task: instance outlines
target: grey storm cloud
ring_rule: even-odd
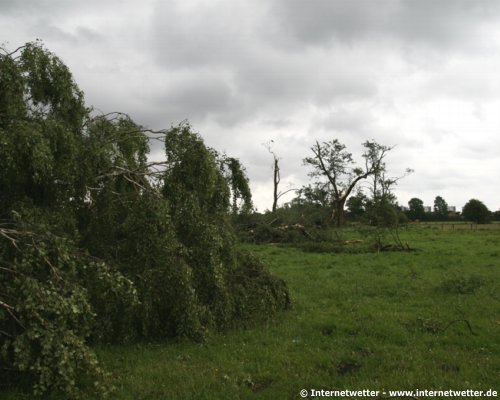
[[[16,15],[34,12],[47,11],[49,12],[62,6],[66,3],[68,3],[63,0],[26,0],[21,3],[16,0],[2,0],[0,3],[0,10],[3,13],[13,14]]]
[[[214,71],[213,82],[219,82],[223,87],[211,84],[215,101],[223,91],[227,94],[220,106],[225,108],[224,113],[212,114],[221,123],[229,126],[239,121],[253,118],[264,109],[286,114],[295,107],[302,107],[305,102],[321,105],[340,99],[348,100],[372,96],[377,93],[376,83],[366,64],[353,65],[346,62],[345,52],[314,50],[307,50],[301,54],[277,48],[268,39],[268,33],[277,28],[269,9],[260,2],[252,3],[237,1],[220,3],[223,7],[213,7],[210,2],[198,7],[183,7],[182,3],[163,2],[157,3],[154,14],[151,53],[158,67],[166,71],[193,71],[193,83],[208,67]],[[199,114],[196,105],[204,101],[195,97],[210,95],[206,85],[201,84],[199,93],[190,90],[196,83],[188,84],[186,94],[181,96],[194,106],[189,111],[194,120],[203,118],[210,108]],[[231,101],[226,100],[232,96]]]
[[[493,1],[412,1],[390,0],[374,3],[367,0],[314,0],[310,2],[295,0],[277,0],[271,3],[235,1],[196,2],[192,7],[180,2],[169,1],[156,3],[153,15],[151,53],[159,66],[167,71],[184,70],[202,71],[208,67],[220,72],[221,77],[214,77],[212,91],[195,77],[174,107],[182,113],[181,105],[190,104],[189,115],[194,120],[201,120],[214,108],[221,112],[211,114],[221,123],[229,126],[249,118],[276,103],[282,105],[276,111],[286,113],[305,102],[310,102],[320,107],[339,101],[345,102],[377,96],[377,70],[384,62],[384,50],[375,56],[370,49],[356,53],[359,43],[371,42],[389,52],[393,45],[410,46],[417,44],[453,48],[475,38],[480,20],[494,21],[498,18],[499,4]],[[215,99],[202,110],[197,105],[204,105],[207,95]],[[458,86],[468,90],[467,84],[448,85],[449,92]],[[177,97],[175,88],[165,99]],[[386,38],[390,42],[385,44],[375,43]],[[195,91],[197,81],[199,90]]]
[[[307,2],[299,0],[278,0],[272,3],[282,28],[288,32],[290,37],[305,44],[325,46],[336,40],[349,43],[362,39],[378,40],[387,38],[393,41],[409,41],[409,45],[424,44],[432,46],[461,46],[464,40],[476,37],[477,30],[482,26],[479,22],[493,22],[497,20],[500,4],[493,0],[472,1],[464,0],[421,0],[417,1],[405,0],[390,0],[374,2],[370,0],[314,0]]]
[[[206,71],[185,74],[170,82],[166,82],[165,90],[158,94],[158,98],[154,101],[166,105],[166,111],[174,117],[184,115],[185,119],[192,119],[200,121],[211,116],[216,116],[224,113],[231,109],[238,108],[240,101],[232,88],[230,80],[222,73]]]

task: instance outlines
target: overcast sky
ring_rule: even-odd
[[[429,206],[438,194],[459,210],[471,198],[479,198],[492,210],[500,209],[500,0],[195,0],[139,1],[0,0],[0,41],[10,49],[39,38],[69,66],[89,105],[102,112],[121,111],[129,113],[136,122],[152,128],[166,128],[187,118],[209,145],[241,159],[250,177],[255,203],[261,211],[272,206],[272,158],[262,144],[273,140],[274,151],[281,157],[282,190],[306,184],[308,169],[301,164],[316,140],[324,141],[337,138],[359,159],[362,141],[373,139],[382,144],[395,146],[386,161],[392,175],[401,175],[408,166],[415,173],[401,181],[395,191],[400,203],[405,205],[413,197],[419,197]],[[154,157],[159,157],[162,149],[156,149]]]

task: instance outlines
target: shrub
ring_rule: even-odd
[[[134,303],[135,296],[131,282],[110,270],[107,266],[80,255],[70,241],[47,233],[20,233],[11,227],[8,231],[8,238],[4,235],[0,241],[0,256],[3,266],[0,270],[0,279],[2,283],[0,317],[2,328],[0,335],[0,359],[3,365],[18,370],[24,378],[32,382],[35,394],[40,395],[53,391],[62,392],[71,397],[79,397],[80,389],[84,387],[100,397],[106,395],[107,387],[101,382],[104,374],[98,364],[94,354],[87,345],[86,340],[96,328],[96,314],[92,302],[113,304]],[[106,320],[105,310],[101,310],[100,318]],[[99,286],[104,290],[94,290],[94,285]]]

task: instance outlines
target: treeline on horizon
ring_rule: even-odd
[[[489,223],[495,221],[500,221],[500,210],[494,212],[489,210],[483,202],[477,199],[470,199],[460,211],[449,207],[446,201],[440,196],[436,196],[433,207],[426,207],[421,199],[417,198],[413,198],[409,201],[407,206],[400,205],[395,199],[391,202],[394,208],[399,214],[399,223],[416,222],[422,221],[431,222],[470,222],[480,224]],[[370,223],[370,214],[371,200],[365,195],[359,192],[349,198],[346,203],[346,223]],[[300,189],[297,196],[290,201],[277,208],[278,212],[285,210],[290,210],[297,209],[303,211],[309,208],[324,208],[327,212],[328,206],[323,206],[320,202],[312,201],[303,195],[303,189]],[[324,225],[328,224],[328,217],[322,217],[308,223],[320,225]],[[268,210],[258,214],[275,214]],[[330,217],[330,224],[333,224],[331,216]],[[305,221],[303,217],[301,221]]]

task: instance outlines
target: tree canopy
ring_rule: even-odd
[[[409,200],[408,204],[409,208],[408,213],[408,217],[412,220],[421,220],[425,219],[425,214],[424,203],[421,199],[417,198],[413,198]]]
[[[435,216],[438,220],[446,220],[448,217],[448,205],[446,201],[440,196],[436,196],[434,203],[433,211]]]
[[[479,200],[475,199],[470,199],[464,206],[462,210],[462,214],[465,219],[476,223],[481,224],[489,223],[491,220],[491,213],[484,203]]]

